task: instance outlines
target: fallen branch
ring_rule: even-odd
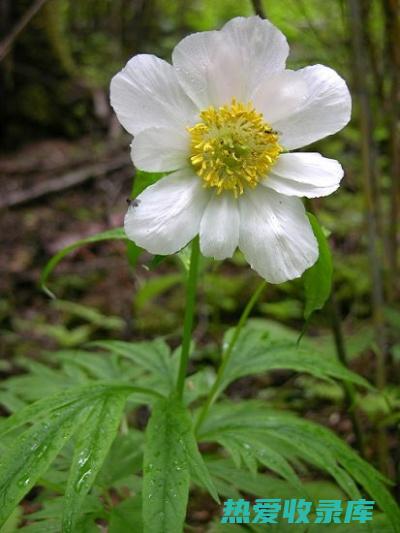
[[[4,59],[11,49],[15,40],[18,36],[25,28],[45,3],[48,0],[36,0],[29,8],[26,12],[17,23],[12,30],[0,44],[0,62]]]
[[[80,184],[89,179],[101,176],[128,166],[130,162],[128,155],[124,154],[115,157],[110,161],[87,165],[76,170],[67,173],[56,178],[53,178],[37,184],[25,190],[14,192],[3,198],[0,198],[0,209],[19,205],[31,201],[48,194],[64,190]]]

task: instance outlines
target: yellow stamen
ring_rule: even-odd
[[[278,141],[278,133],[272,129],[270,125],[265,122],[261,113],[257,113],[251,103],[243,104],[233,99],[230,105],[225,105],[218,108],[210,107],[199,114],[202,121],[188,128],[191,138],[191,154],[190,161],[197,174],[204,180],[204,187],[215,187],[218,195],[225,190],[231,191],[236,198],[243,193],[246,186],[253,188],[265,177],[283,150]]]

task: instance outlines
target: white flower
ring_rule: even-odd
[[[339,131],[350,120],[351,100],[345,81],[334,71],[320,64],[296,71],[286,70],[285,63],[289,49],[284,35],[269,22],[258,17],[243,18],[239,17],[228,22],[221,30],[197,33],[184,38],[173,51],[172,65],[152,55],[136,55],[111,81],[111,103],[122,125],[133,135],[132,158],[137,167],[145,171],[172,172],[144,191],[125,216],[126,235],[140,246],[155,254],[173,254],[199,234],[201,251],[206,256],[222,259],[231,257],[237,247],[241,249],[252,268],[268,281],[278,283],[298,277],[318,259],[318,247],[300,198],[326,196],[338,188],[343,172],[340,164],[317,153],[287,153]]]

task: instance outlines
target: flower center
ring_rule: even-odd
[[[256,187],[260,180],[264,178],[283,150],[278,141],[278,135],[264,119],[262,113],[257,113],[251,103],[243,104],[233,99],[231,103],[218,108],[210,107],[200,113],[201,121],[188,129],[191,137],[191,154],[190,161],[197,174],[204,180],[204,187],[215,187],[218,195],[225,190],[232,191],[236,198],[244,192],[245,186]]]

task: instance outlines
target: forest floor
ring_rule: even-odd
[[[0,200],[0,244],[2,252],[0,256],[0,315],[1,327],[6,333],[1,355],[10,361],[10,347],[25,351],[24,344],[32,337],[33,331],[25,331],[21,325],[26,321],[41,322],[54,322],[54,308],[50,307],[51,300],[39,288],[40,273],[46,263],[57,251],[78,240],[113,227],[121,227],[131,186],[133,172],[127,151],[113,145],[106,147],[91,146],[89,140],[84,139],[78,143],[69,143],[65,141],[50,141],[31,144],[15,154],[0,157],[0,185],[2,193]],[[127,289],[131,276],[124,255],[126,246],[118,242],[105,242],[96,246],[82,248],[69,256],[69,260],[61,264],[57,271],[60,275],[57,296],[79,299],[80,303],[99,308],[105,313],[126,316],[130,311],[131,298]],[[78,181],[73,183],[74,176]]]
[[[0,156],[0,181],[2,193],[0,200],[0,249],[0,322],[4,341],[0,348],[0,355],[7,363],[1,370],[12,370],[13,362],[19,356],[39,357],[41,349],[56,348],[61,337],[46,334],[45,324],[56,325],[64,316],[39,286],[40,274],[47,262],[57,251],[85,237],[122,225],[132,184],[133,168],[125,147],[119,141],[95,146],[86,138],[78,142],[51,140],[30,144],[14,154]],[[60,299],[64,298],[98,310],[105,316],[121,317],[125,326],[119,337],[132,338],[132,297],[136,278],[127,263],[125,243],[115,241],[106,242],[80,248],[69,255],[57,268],[50,281],[51,288]],[[248,396],[258,384],[245,379],[232,390],[233,394]],[[325,414],[319,417],[328,424],[338,426],[345,435],[351,429],[347,419],[343,421]],[[70,175],[79,177],[77,182],[68,183]],[[227,314],[224,321],[234,321],[236,316]],[[347,440],[352,441],[352,435],[347,435]]]
[[[78,331],[79,321],[64,308],[50,299],[39,287],[40,273],[47,262],[57,251],[78,240],[105,230],[122,226],[126,203],[131,191],[133,171],[126,146],[116,142],[93,146],[88,138],[77,142],[51,140],[34,143],[14,154],[0,157],[0,226],[2,230],[0,237],[0,324],[3,340],[0,346],[0,372],[3,378],[21,371],[18,365],[18,357],[30,357],[40,360],[40,353],[45,350],[77,345],[79,341],[71,332]],[[130,339],[138,336],[133,325],[133,293],[137,279],[126,258],[126,244],[119,241],[109,241],[81,248],[70,254],[57,268],[50,280],[51,288],[61,300],[72,301],[99,311],[103,316],[119,318],[123,325],[116,334],[113,328],[96,331],[96,336],[102,335]],[[330,427],[353,446],[355,441],[350,419],[344,408],[334,402],[303,398],[299,389],[299,411],[306,417]],[[267,385],[282,389],[282,397],[289,395],[294,406],[297,402],[293,373],[275,372],[265,381],[263,377],[241,379],[229,389],[231,397],[251,397]],[[212,502],[196,501],[191,512],[192,525],[207,523],[215,512]],[[368,355],[355,363],[360,374],[371,363]],[[366,416],[362,421],[367,432],[373,430]],[[227,313],[223,321],[233,323],[236,316]],[[371,461],[375,453],[373,447],[368,447],[367,456]],[[394,436],[390,446],[395,453],[396,444]],[[164,268],[168,274],[173,271],[167,264]],[[148,275],[140,263],[141,275]],[[232,265],[227,265],[228,276]],[[180,301],[178,313],[183,309]],[[179,326],[179,316],[174,318]]]

